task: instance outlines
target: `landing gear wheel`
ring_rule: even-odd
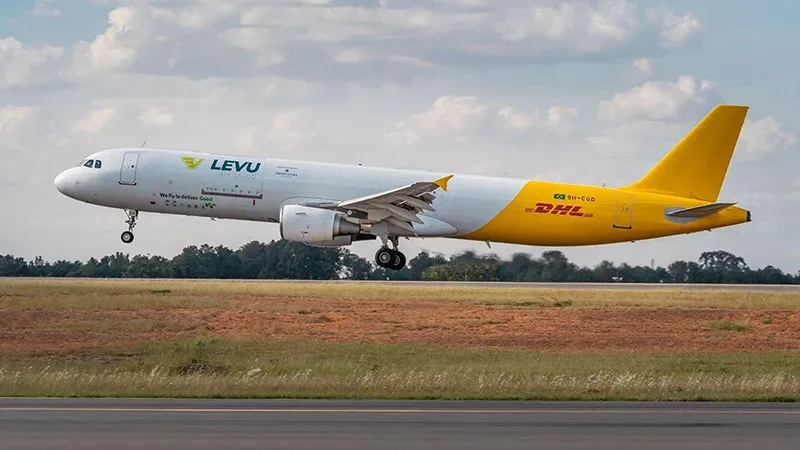
[[[378,265],[383,268],[390,268],[394,259],[394,251],[386,247],[382,247],[376,252],[375,256],[375,260]]]
[[[383,247],[376,252],[375,259],[376,263],[381,267],[393,270],[401,270],[406,265],[406,258],[404,254],[396,250],[393,250],[386,247]]]
[[[134,236],[132,232],[136,224],[138,216],[138,211],[134,210],[130,210],[126,209],[125,212],[128,218],[125,223],[129,225],[128,231],[122,232],[121,239],[123,243],[129,244],[134,241]]]
[[[406,257],[402,252],[395,250],[394,255],[390,269],[395,270],[400,270],[404,268],[406,264]]]

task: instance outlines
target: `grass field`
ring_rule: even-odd
[[[699,400],[800,400],[800,295],[792,293],[760,293],[712,291],[558,290],[279,284],[160,281],[156,283],[121,281],[0,280],[0,396],[255,397]]]

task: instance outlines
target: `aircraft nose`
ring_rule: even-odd
[[[54,180],[54,185],[58,191],[65,195],[70,196],[70,192],[75,186],[75,179],[73,169],[69,169],[58,174]]]

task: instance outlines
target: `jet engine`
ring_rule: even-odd
[[[280,234],[283,239],[321,247],[333,247],[349,245],[355,240],[361,240],[361,225],[346,220],[345,215],[334,211],[298,205],[285,205],[281,208],[280,217]]]

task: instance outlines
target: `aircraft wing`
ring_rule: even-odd
[[[709,216],[735,205],[735,203],[714,203],[696,207],[681,209],[667,213],[669,216],[681,218],[697,218]]]
[[[447,190],[447,185],[453,174],[436,180],[416,182],[402,187],[353,199],[346,200],[334,203],[330,207],[340,210],[357,210],[367,215],[367,220],[377,222],[383,220],[404,229],[413,232],[412,222],[422,224],[423,222],[417,215],[423,211],[435,211],[431,203],[435,198],[433,192],[437,189]]]

